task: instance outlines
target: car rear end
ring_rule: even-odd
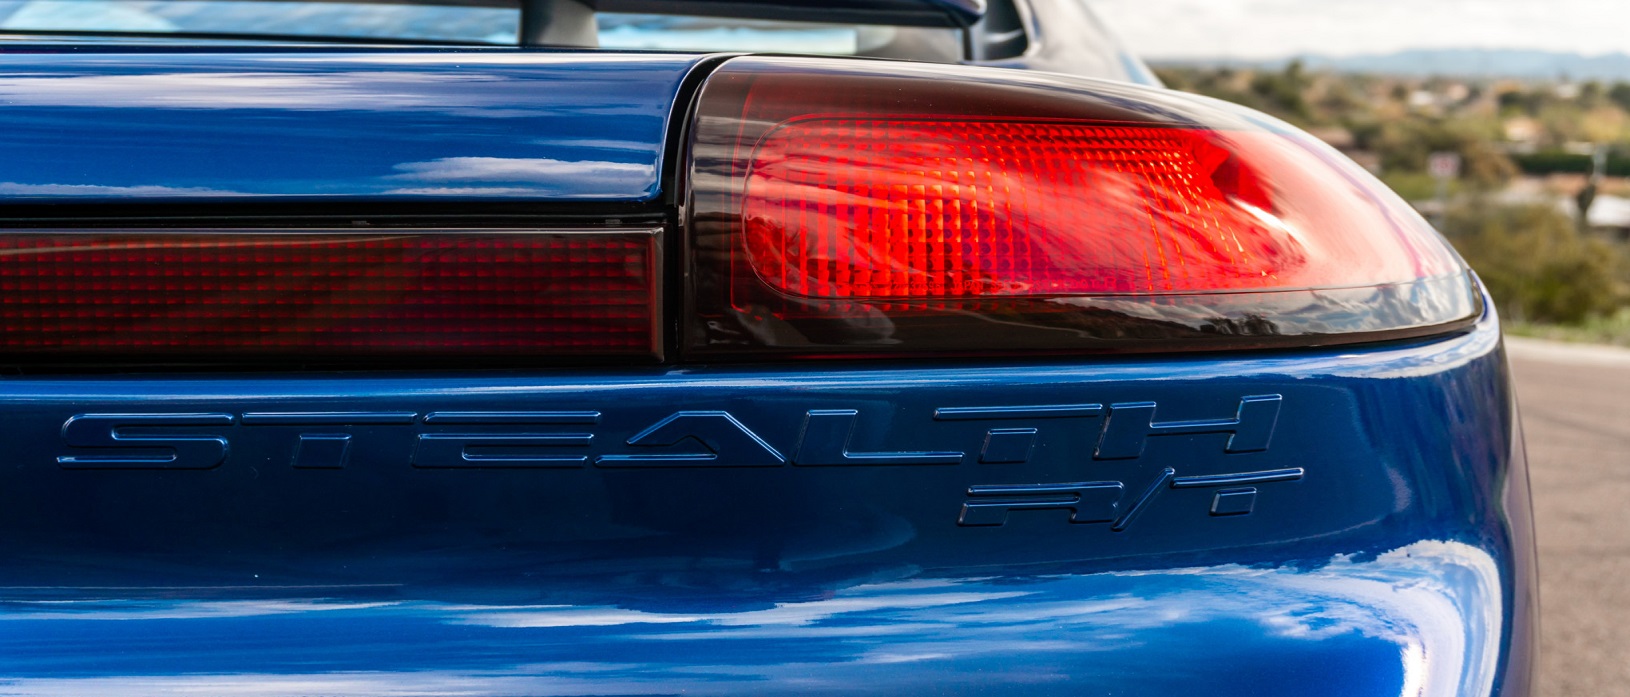
[[[0,52],[0,349],[10,373],[0,380],[0,676],[4,694],[479,695],[1527,695],[1535,587],[1526,467],[1497,321],[1469,269],[1422,220],[1368,175],[1293,128],[1246,110],[1145,86],[1044,72],[897,61],[685,52],[28,45]]]

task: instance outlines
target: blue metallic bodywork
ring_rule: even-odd
[[[1396,346],[1253,356],[871,366],[701,367],[396,377],[359,375],[13,378],[0,384],[0,426],[11,454],[0,482],[1,573],[0,670],[5,691],[27,694],[141,694],[182,688],[233,694],[535,694],[539,695],[1006,694],[1526,694],[1533,587],[1525,473],[1497,327],[1491,317],[1468,335]],[[562,452],[631,453],[626,440],[675,413],[729,413],[791,462],[810,412],[858,411],[847,453],[961,452],[944,464],[698,466],[693,462],[630,469],[597,465],[428,469],[411,465],[414,433],[590,433],[595,443]],[[1164,488],[1130,527],[1073,523],[1065,510],[1017,510],[999,527],[957,525],[970,486],[1115,480],[1138,492],[1169,468],[1189,477],[1303,468],[1303,479],[1262,484],[1250,514],[1212,516],[1212,490]],[[224,463],[206,470],[64,469],[63,422],[89,412],[238,414],[231,426],[139,430],[145,436],[217,436],[231,442]],[[1036,406],[1155,403],[1159,421],[1228,418],[1246,395],[1280,395],[1284,401],[1267,450],[1231,452],[1225,431],[1150,436],[1136,459],[1095,459],[1102,418],[1078,411],[1035,420]],[[404,426],[399,418],[337,429],[353,436],[349,459],[337,470],[292,467],[300,427],[256,427],[240,414],[266,412],[509,412],[513,416]],[[981,463],[976,455],[989,429],[1036,428],[1034,452],[1025,463]],[[934,419],[935,410],[1022,405],[1033,416],[1014,420]],[[661,452],[702,454],[727,448],[700,431]],[[596,424],[539,425],[538,414],[600,414]]]
[[[668,119],[681,79],[702,58],[696,55],[563,53],[499,51],[325,52],[241,49],[232,52],[51,50],[0,51],[0,201],[235,201],[268,199],[422,200],[426,199],[639,202],[657,197]]]
[[[0,694],[53,695],[798,695],[1528,695],[1536,590],[1526,464],[1496,319],[1488,315],[1464,333],[1378,345],[1203,355],[962,359],[386,372],[14,374],[0,385]],[[509,225],[604,224],[628,211],[671,224],[676,119],[686,117],[686,76],[707,68],[708,56],[534,51],[304,50],[221,46],[209,51],[112,45],[0,50],[0,202],[11,226],[86,226],[82,211],[181,226],[197,210],[245,227],[316,223],[318,204],[372,203],[371,213],[429,201],[459,203],[438,225],[503,208]],[[1031,40],[1025,54],[987,64],[1154,83],[1075,0],[1031,0],[1018,6]]]

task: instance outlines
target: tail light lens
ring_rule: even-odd
[[[1433,333],[1472,321],[1481,307],[1465,266],[1419,216],[1367,174],[1288,126],[1239,110],[1153,90],[1007,71],[796,59],[740,58],[725,64],[704,86],[693,131],[688,219],[691,321],[685,332],[687,353],[694,356],[777,353],[833,354],[991,350],[1185,350],[1341,343]]]
[[[89,359],[104,363],[225,362],[272,359],[311,361],[404,358],[658,356],[657,229],[618,231],[419,231],[407,233],[320,232],[281,234],[252,231],[13,231],[0,234],[0,355],[56,362]]]

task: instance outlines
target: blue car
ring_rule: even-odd
[[[1527,468],[1498,321],[1474,274],[1425,221],[1362,169],[1295,128],[1249,109],[1166,90],[1074,0],[437,0],[388,2],[9,0],[0,2],[0,635],[0,695],[989,696],[1113,695],[1525,697],[1533,679],[1536,589]]]

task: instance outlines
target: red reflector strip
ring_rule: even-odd
[[[1455,273],[1456,261],[1441,248],[1421,247],[1397,232],[1400,224],[1348,179],[1307,149],[1273,133],[1043,121],[883,120],[820,117],[787,122],[764,136],[751,155],[741,207],[747,257],[762,281],[787,294],[818,298],[906,299],[1204,292],[1368,286]]]
[[[0,355],[88,354],[113,358],[275,356],[314,357],[419,356],[541,356],[655,355],[657,348],[656,229],[617,231],[413,231],[409,233],[346,233],[18,231],[0,233]]]

